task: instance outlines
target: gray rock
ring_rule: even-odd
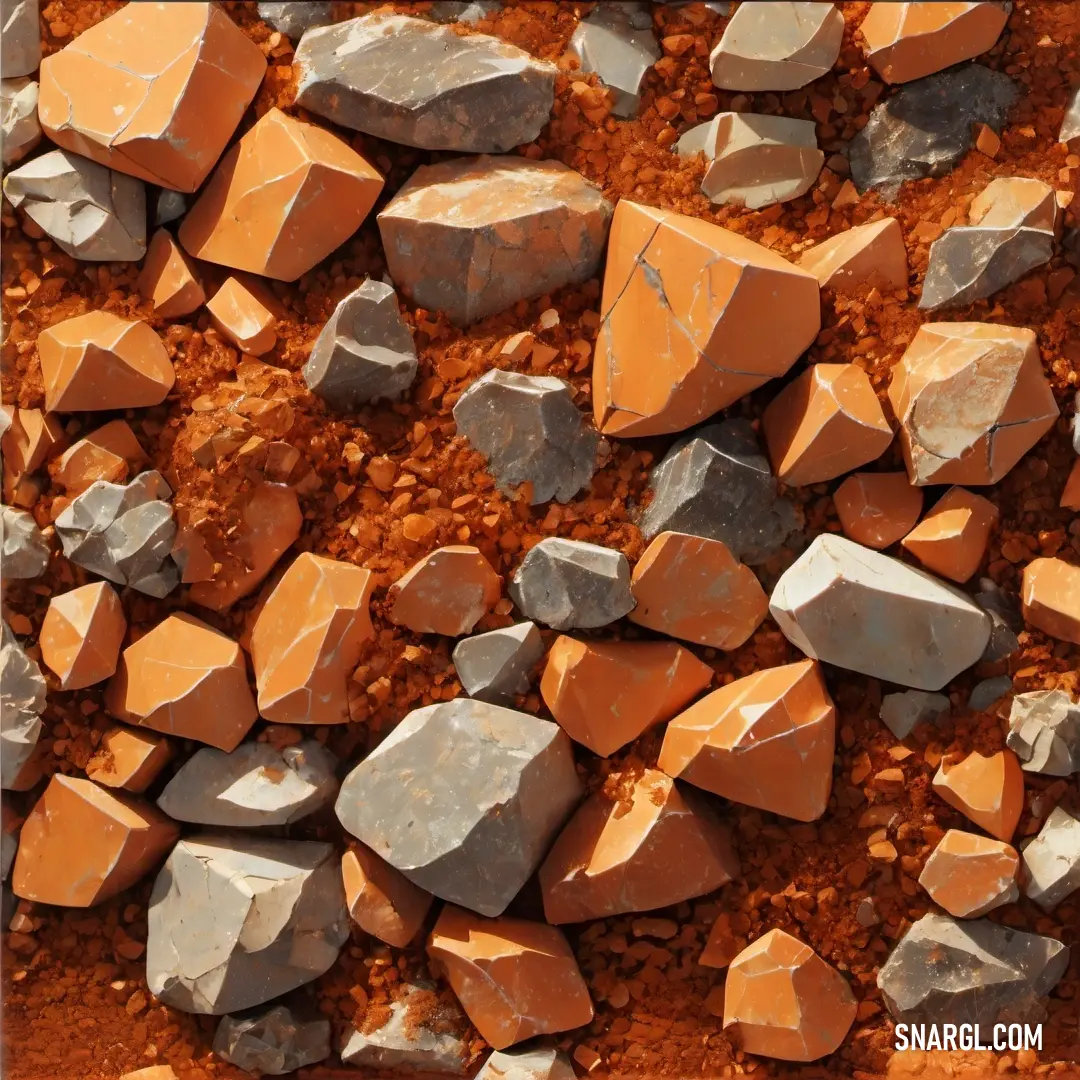
[[[149,908],[146,959],[148,989],[165,1003],[186,1012],[221,1015],[260,1005],[324,974],[333,964],[350,931],[339,859],[331,844],[256,838],[239,833],[228,836],[200,835],[179,841],[155,881]]]
[[[460,22],[475,22],[497,13],[503,6],[501,0],[435,0],[428,12],[430,17],[437,22],[445,23]]]
[[[882,920],[876,909],[873,899],[869,897],[865,897],[860,901],[856,910],[856,919],[860,926],[867,928],[875,926],[880,924]]]
[[[574,766],[570,740],[555,723],[464,697],[414,710],[345,779],[335,808],[344,827],[424,890],[485,915],[500,915],[538,866],[556,834],[581,798],[582,788]]]
[[[1072,152],[1080,148],[1080,87],[1073,88],[1073,90],[1066,108],[1059,134],[1059,141],[1065,143]]]
[[[55,150],[34,159],[8,174],[3,180],[3,193],[16,208],[20,208],[55,241],[64,252],[78,259],[96,261],[135,261],[146,254],[146,195],[142,181],[65,150]]]
[[[37,526],[33,517],[28,513],[9,506],[3,506],[0,518],[0,544],[2,548],[2,561],[3,575],[9,579],[30,579],[40,576],[44,571],[48,563],[50,552],[49,544]]]
[[[38,69],[41,57],[41,34],[39,24],[39,0],[0,0],[0,68],[5,78],[30,75]]]
[[[214,826],[257,826],[282,825],[298,821],[332,802],[338,787],[335,774],[338,759],[317,741],[309,739],[279,751],[268,743],[245,742],[229,753],[209,747],[202,748],[189,758],[170,780],[158,800],[159,807],[174,820]]]
[[[1012,679],[1007,674],[982,680],[974,686],[969,696],[967,707],[972,712],[988,712],[999,700],[1012,693],[1013,687]]]
[[[330,1022],[326,1020],[297,1020],[286,1005],[278,1004],[269,1009],[247,1017],[223,1016],[215,1034],[213,1050],[220,1058],[256,1075],[281,1075],[323,1060],[330,1055]]]
[[[179,219],[186,213],[189,205],[189,197],[183,193],[166,189],[162,189],[158,194],[155,205],[154,222],[155,228]]]
[[[1048,816],[1037,836],[1024,847],[1022,854],[1024,871],[1023,880],[1023,893],[1048,913],[1080,887],[1080,820],[1058,805]]]
[[[333,20],[333,3],[316,0],[303,0],[303,2],[261,2],[257,4],[258,15],[266,23],[295,42],[309,29],[330,24]]]
[[[369,279],[340,302],[318,336],[302,372],[306,385],[337,411],[352,411],[375,400],[396,398],[413,383],[417,369],[417,357],[411,333],[401,314],[395,289],[380,281]]]
[[[166,596],[179,582],[178,570],[170,555],[176,531],[171,505],[166,501],[173,493],[158,471],[145,471],[124,485],[98,480],[73,500],[56,519],[55,527],[66,556],[79,565],[109,580],[160,598]]]
[[[0,80],[0,143],[2,147],[2,161],[4,169],[23,158],[39,144],[42,134],[37,112],[38,96],[38,83],[25,77]]]
[[[401,144],[427,149],[478,153],[505,152],[535,139],[548,120],[553,105],[556,68],[507,43],[487,35],[460,36],[448,27],[403,15],[371,14],[305,33],[294,56],[298,79],[295,103],[340,125]]]
[[[636,603],[631,593],[629,563],[623,554],[613,549],[578,541],[547,537],[531,549],[513,575],[509,589],[510,597],[525,616],[561,631],[605,626],[630,613]]]
[[[515,696],[526,693],[530,685],[530,675],[545,651],[540,633],[533,623],[527,621],[463,639],[454,648],[453,661],[459,678],[467,694],[474,699],[500,705],[510,704]]]
[[[674,444],[653,472],[649,481],[655,497],[641,516],[639,527],[647,540],[664,531],[677,531],[722,541],[740,561],[753,565],[761,564],[780,551],[799,527],[793,503],[778,495],[777,484],[748,420],[734,419],[708,425]]]
[[[571,386],[561,379],[492,369],[471,384],[452,409],[458,430],[485,457],[501,491],[511,492],[524,482],[532,482],[532,505],[554,500],[566,503],[589,484],[596,467],[599,436],[574,403]]]
[[[652,21],[646,3],[598,3],[586,18],[580,21],[570,40],[567,51],[578,58],[581,72],[596,72],[601,83],[613,92],[612,114],[619,117],[635,117],[640,101],[640,87],[645,74],[662,54],[652,30]]]
[[[1009,719],[1009,730],[1006,740],[1007,746],[1016,753],[1025,771],[1051,776],[1067,776],[1080,771],[1080,704],[1074,703],[1067,691],[1057,689],[1020,694],[1013,699]]]
[[[492,1052],[474,1080],[576,1080],[576,1075],[570,1060],[566,1054],[552,1046],[526,1047]]]
[[[983,1041],[989,1043],[994,1023],[1038,1022],[1046,1014],[1042,1001],[1068,968],[1069,948],[1053,938],[1022,932],[993,923],[984,918],[961,921],[945,915],[927,914],[911,926],[878,973],[877,984],[895,1022],[927,1024],[964,1023],[978,1024]]]
[[[974,596],[975,601],[991,618],[991,635],[981,660],[991,662],[1006,658],[1019,649],[1019,642],[1016,631],[1022,628],[1022,619],[1019,610],[1014,602],[991,578],[981,578],[979,584],[979,590]]]
[[[0,788],[11,788],[21,770],[32,754],[40,736],[42,727],[40,716],[46,706],[46,684],[37,664],[27,654],[5,621],[2,626],[2,643],[0,647]]]
[[[1074,415],[1071,422],[1072,444],[1073,448],[1077,455],[1080,455],[1080,391],[1078,391],[1074,398]]]
[[[943,694],[914,690],[904,692],[887,694],[883,697],[879,715],[881,720],[898,739],[905,739],[918,724],[926,722],[933,723],[950,712],[950,699]]]
[[[861,192],[877,187],[887,199],[894,199],[904,181],[945,175],[973,147],[976,124],[985,123],[999,132],[1019,95],[1015,83],[1006,75],[973,63],[905,84],[896,93],[874,108],[866,125],[851,142],[847,153],[853,181]]]

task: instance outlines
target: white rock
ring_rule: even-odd
[[[50,552],[49,545],[30,514],[9,506],[4,506],[0,518],[0,543],[2,547],[2,566],[3,576],[9,579],[32,579],[42,574],[47,566]]]
[[[5,77],[23,76],[32,74],[39,67],[41,56],[41,37],[39,23],[39,0],[3,0],[0,10],[0,40],[2,44],[0,51],[0,69]]]
[[[46,705],[46,685],[38,666],[26,653],[5,621],[2,630],[2,644],[0,648],[0,788],[10,788],[34,750],[41,732],[40,716]]]
[[[1067,776],[1080,770],[1080,704],[1074,703],[1067,691],[1057,689],[1046,691],[1036,691],[1017,695],[1013,700],[1009,717],[1009,731],[1005,742],[1018,755],[1023,770],[1051,776]]]
[[[1080,887],[1080,819],[1075,818],[1059,805],[1050,813],[1038,835],[1023,849],[1024,893],[1045,911],[1049,912]]]
[[[36,147],[42,136],[37,110],[38,98],[38,83],[25,77],[0,80],[0,138],[2,142],[2,163],[5,168],[20,160]]]

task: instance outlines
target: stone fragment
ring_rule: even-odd
[[[572,739],[605,758],[646,731],[672,718],[712,682],[713,670],[681,645],[665,641],[636,642],[584,641],[561,635],[550,649],[540,687],[541,695],[556,720]]]
[[[309,739],[279,750],[269,742],[246,742],[227,753],[205,746],[187,760],[170,780],[158,800],[158,806],[174,820],[212,826],[253,827],[290,824],[305,818],[333,801],[338,787],[335,773],[338,759],[319,742]]]
[[[317,0],[306,0],[299,2],[292,2],[261,2],[257,4],[257,11],[260,18],[276,30],[297,42],[307,30],[327,25],[333,22],[333,3]]]
[[[141,295],[152,302],[155,314],[162,318],[170,319],[192,314],[206,302],[206,293],[188,259],[168,230],[159,228],[154,234],[148,247],[145,262],[137,282],[137,287]]]
[[[1063,641],[1080,643],[1080,567],[1071,565],[1059,557],[1035,559],[1024,568],[1021,595],[1023,614],[1025,621],[1050,636]]]
[[[2,46],[0,53],[0,64],[5,78],[29,75],[36,71],[41,59],[41,32],[39,26],[39,0],[4,0],[0,12],[0,39]]]
[[[170,1065],[161,1065],[159,1066],[152,1066],[125,1073],[119,1080],[181,1080]]]
[[[768,610],[768,600],[753,571],[738,561],[723,542],[666,530],[655,537],[635,566],[632,574],[631,589],[636,606],[627,617],[633,622],[664,634],[702,645],[728,650],[734,649],[745,643],[764,619]]]
[[[517,695],[527,693],[531,683],[531,674],[544,653],[544,645],[539,631],[533,622],[526,621],[463,639],[456,644],[452,656],[455,669],[465,691],[471,698],[499,705],[510,705]]]
[[[223,151],[260,84],[267,65],[260,48],[244,34],[223,9],[213,4],[142,3],[129,6],[79,33],[69,45],[42,61],[39,112],[43,129],[54,143],[116,170],[168,188],[192,193],[200,186]]]
[[[234,344],[245,354],[259,356],[271,350],[276,343],[274,304],[268,295],[252,280],[245,281],[231,275],[206,304],[213,325],[223,336]]]
[[[857,1003],[846,979],[805,944],[781,929],[772,929],[741,951],[729,965],[725,986],[723,1027],[744,1052],[787,1061],[812,1062],[838,1049],[855,1019]]]
[[[377,217],[391,279],[418,306],[444,312],[454,324],[464,326],[513,306],[517,301],[547,294],[566,285],[583,283],[597,274],[613,209],[597,187],[558,161],[536,161],[515,156],[493,157],[482,156],[449,160],[419,168]]]
[[[622,3],[596,4],[592,12],[580,21],[567,46],[567,52],[577,58],[580,72],[596,72],[600,84],[608,88],[611,93],[613,115],[624,119],[636,116],[640,101],[641,84],[647,72],[661,56],[652,28],[651,18],[640,19],[641,12],[636,5]]]
[[[844,30],[843,15],[833,4],[798,2],[765,3],[751,1],[740,4],[709,57],[713,81],[721,89],[744,91],[784,91],[797,89],[828,73],[838,58]]]
[[[179,835],[178,827],[151,805],[127,796],[116,795],[90,781],[55,773],[23,825],[11,882],[14,893],[22,899],[68,907],[87,908],[110,898],[138,882],[165,854]]]
[[[987,485],[999,482],[1055,423],[1059,410],[1045,376],[1034,332],[1030,329],[984,323],[924,323],[892,372],[888,396],[900,424],[901,445],[911,480],[916,485],[941,484]]]
[[[928,858],[918,881],[936,903],[956,918],[975,918],[1003,905],[1015,902],[1019,895],[1017,880],[1020,864],[1019,855],[1010,844],[955,829],[949,829]]]
[[[337,815],[346,829],[424,890],[487,915],[500,915],[538,865],[582,793],[568,737],[556,724],[504,708],[462,697],[413,711],[346,777],[337,801]]]
[[[399,871],[363,845],[355,845],[342,856],[342,876],[350,915],[361,929],[387,944],[400,948],[407,946],[416,936],[427,915],[433,900],[432,895],[417,887]]]
[[[711,892],[740,875],[728,832],[702,797],[658,770],[648,769],[634,783],[624,801],[612,802],[601,789],[590,796],[565,827],[542,865],[539,876],[546,920],[557,925],[670,906]]]
[[[471,384],[454,405],[453,414],[459,431],[484,457],[501,490],[509,493],[525,482],[532,485],[530,501],[534,505],[554,499],[566,503],[589,484],[596,467],[599,437],[573,402],[573,389],[563,379],[492,369]]]
[[[107,423],[76,442],[58,458],[53,474],[54,481],[62,487],[69,498],[75,498],[100,479],[121,485],[151,463],[129,424],[123,420],[115,420]]]
[[[330,1056],[330,1023],[327,1019],[301,1020],[285,1004],[278,1004],[257,1014],[240,1017],[224,1016],[219,1024],[214,1037],[213,1050],[219,1058],[255,1075],[284,1075],[302,1067],[320,1062]],[[259,5],[260,10],[267,7],[307,7],[330,6],[315,4],[263,4]]]
[[[362,643],[372,635],[368,604],[374,582],[371,572],[350,564],[304,552],[299,555],[272,590],[254,624],[250,651],[257,685],[260,716],[275,723],[341,724],[349,720],[347,683],[360,658]]]
[[[188,196],[181,192],[164,189],[159,192],[155,203],[154,226],[158,227],[179,219],[186,213],[191,201]]]
[[[427,953],[435,965],[442,969],[470,1020],[486,1041],[498,1051],[534,1036],[571,1030],[591,1022],[594,1012],[589,993],[569,944],[560,930],[542,923],[513,918],[484,919],[462,908],[445,906],[427,942]]]
[[[40,630],[39,641],[43,662],[59,677],[61,690],[81,689],[103,681],[114,674],[127,628],[127,621],[119,598],[112,586],[105,582],[95,582],[52,596]]]
[[[39,485],[30,476],[43,466],[49,457],[61,449],[65,441],[64,429],[58,416],[35,409],[24,409],[5,406],[0,410],[0,419],[6,428],[2,435],[3,479],[3,497],[6,502],[29,508],[33,506],[40,494]]]
[[[2,147],[2,164],[5,169],[21,160],[39,144],[42,135],[38,117],[38,85],[36,81],[23,77],[0,79],[0,143]]]
[[[417,370],[416,352],[411,333],[400,312],[397,295],[391,286],[373,279],[368,280],[340,301],[316,340],[303,370],[304,381],[317,395],[337,411],[354,411],[360,406],[381,399],[396,399],[412,384]]]
[[[1023,850],[1024,876],[1024,894],[1049,913],[1060,903],[1080,888],[1080,820],[1059,806],[1050,813],[1038,834]]]
[[[501,594],[501,581],[490,564],[477,548],[469,545],[452,545],[439,548],[425,556],[392,585],[390,617],[392,621],[417,633],[433,633],[455,636],[470,633],[478,621],[493,608]]]
[[[1013,698],[1009,718],[1009,730],[1006,740],[1007,746],[1017,754],[1023,770],[1050,776],[1067,776],[1080,771],[1080,705],[1073,702],[1069,694],[1061,689],[1018,694]]]
[[[918,724],[933,723],[950,712],[951,701],[946,695],[916,690],[909,690],[903,692],[887,694],[883,697],[880,709],[880,719],[898,739],[906,739]]]
[[[1064,143],[1070,150],[1075,152],[1080,146],[1080,86],[1073,89],[1070,99],[1065,111],[1058,137],[1058,141]]]
[[[235,641],[187,613],[173,613],[123,651],[120,664],[106,690],[105,703],[111,715],[124,722],[231,751],[237,747],[258,716],[249,687],[243,651]]]
[[[836,712],[818,665],[809,660],[759,671],[717,689],[675,717],[668,725],[658,763],[667,774],[734,801],[802,821],[814,821],[826,811],[831,790],[836,721]]]
[[[475,1080],[577,1080],[572,1063],[567,1055],[553,1046],[530,1046],[525,1048],[495,1051],[490,1055]]]
[[[121,788],[134,793],[141,793],[152,784],[171,757],[170,744],[166,738],[144,731],[118,726],[104,732],[98,750],[85,766],[89,778],[107,787]]]
[[[30,759],[40,736],[42,726],[40,715],[45,709],[47,688],[38,666],[27,654],[5,621],[2,625],[2,644],[0,648],[0,767],[0,788],[14,789],[19,781],[19,774]]]
[[[436,22],[447,23],[457,22],[468,23],[477,22],[498,12],[502,7],[502,0],[434,0],[428,13]]]
[[[980,578],[980,590],[974,594],[975,601],[991,618],[991,636],[981,659],[986,661],[993,662],[1007,657],[1017,650],[1019,643],[1016,632],[1023,624],[1018,605],[990,578]]]
[[[938,690],[979,659],[990,635],[990,619],[964,593],[921,571],[834,534],[820,534],[779,580],[771,598],[770,611],[788,639],[810,657],[880,679],[921,690]]]
[[[346,241],[367,217],[384,185],[382,175],[343,140],[314,124],[301,121],[274,108],[265,113],[228,152],[178,230],[180,242],[191,256],[286,282],[296,280]]]
[[[987,756],[973,751],[961,761],[949,767],[942,763],[935,774],[932,783],[933,790],[948,804],[961,812],[982,829],[1003,841],[1011,840],[1024,806],[1024,781],[1018,758],[1010,749]]]
[[[972,712],[986,712],[1004,697],[1012,693],[1013,687],[1012,679],[1007,675],[1001,675],[982,680],[973,687],[968,699],[967,709]]]
[[[2,547],[2,563],[4,577],[10,580],[36,578],[44,572],[48,564],[50,553],[50,546],[30,514],[12,507],[4,505],[0,518],[0,543]]]
[[[350,932],[336,855],[331,844],[260,838],[238,833],[226,836],[198,835],[178,842],[155,882],[149,905],[146,961],[148,990],[164,1003],[186,1012],[220,1015],[259,1005],[319,977],[333,965]]]
[[[477,34],[463,36],[446,27],[404,15],[371,14],[306,33],[294,56],[297,74],[296,104],[343,126],[396,143],[425,149],[480,153],[502,153],[534,140],[548,121],[554,98],[555,67],[498,38]]]
[[[951,487],[926,516],[903,540],[901,546],[929,570],[958,583],[966,582],[974,575],[986,552],[990,537],[999,517],[997,507],[990,501],[961,487]]]
[[[908,282],[908,260],[901,227],[897,219],[889,217],[847,229],[804,251],[797,260],[797,265],[815,275],[821,288],[829,288],[839,293],[854,292],[865,285],[892,293],[906,290]]]
[[[625,555],[613,549],[578,541],[549,537],[532,547],[512,577],[509,589],[510,597],[525,616],[561,631],[577,628],[594,628],[608,625],[630,612],[635,603],[630,590],[630,568]]]
[[[851,539],[867,547],[881,549],[888,547],[906,535],[917,523],[922,509],[924,497],[921,489],[912,485],[905,473],[879,473],[857,472],[846,478],[833,493],[833,499],[844,533]]]

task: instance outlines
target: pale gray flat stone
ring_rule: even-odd
[[[39,0],[0,0],[0,70],[5,78],[31,75],[38,69],[41,58],[41,35],[39,23]]]
[[[0,544],[2,548],[2,574],[9,579],[30,579],[40,576],[47,567],[51,548],[30,513],[5,505],[0,516]]]
[[[297,42],[306,30],[330,24],[333,20],[333,3],[317,0],[303,0],[299,2],[261,2],[257,4],[258,16],[274,29]]]
[[[5,169],[23,158],[39,144],[42,134],[37,112],[38,98],[38,83],[25,77],[0,79],[0,144],[2,148],[2,162]]]
[[[2,644],[0,648],[0,788],[10,788],[33,752],[41,733],[42,726],[40,716],[46,705],[46,684],[38,666],[26,653],[5,621],[2,626]]]
[[[330,1055],[330,1022],[326,1020],[297,1020],[286,1005],[278,1004],[267,1010],[244,1017],[223,1016],[216,1032],[212,1049],[218,1057],[256,1075],[281,1075],[323,1060]]]
[[[1080,821],[1059,805],[1048,816],[1037,836],[1022,849],[1024,893],[1048,913],[1080,887]]]
[[[567,51],[578,58],[581,72],[595,72],[603,85],[613,92],[612,114],[619,117],[632,117],[636,115],[640,102],[641,83],[650,67],[660,58],[661,52],[652,29],[652,22],[647,3],[601,2],[579,24],[568,44]]]
[[[527,621],[459,640],[453,652],[453,661],[462,686],[470,697],[493,704],[510,705],[515,696],[526,693],[530,685],[530,675],[544,653],[543,642],[537,626]]]
[[[1006,740],[1007,746],[1016,753],[1024,770],[1050,776],[1067,776],[1080,771],[1080,704],[1074,703],[1068,693],[1060,689],[1019,694],[1013,699],[1009,719],[1009,730]]]
[[[474,1080],[577,1080],[572,1063],[567,1055],[553,1046],[527,1046],[492,1052]]]
[[[887,694],[883,697],[879,715],[882,721],[898,739],[905,739],[918,724],[925,722],[935,722],[950,712],[950,700],[946,695],[916,690],[909,690],[904,692]]]

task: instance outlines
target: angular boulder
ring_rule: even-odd
[[[567,46],[567,53],[577,58],[580,72],[596,72],[601,84],[610,90],[612,98],[612,115],[624,118],[635,117],[640,103],[641,84],[647,72],[661,56],[652,28],[652,20],[644,4],[620,3],[598,3],[587,16],[580,20]]]
[[[20,772],[30,759],[40,736],[42,727],[40,715],[45,710],[47,686],[38,666],[27,654],[5,620],[2,625],[2,643],[0,647],[0,782],[0,788],[11,789],[18,784]]]
[[[985,555],[991,534],[999,516],[997,507],[987,499],[960,487],[951,487],[916,527],[904,537],[901,546],[929,570],[958,583],[964,583],[974,575]]]
[[[219,1058],[255,1075],[282,1075],[323,1060],[330,1055],[330,1021],[323,1019],[305,1021],[295,1017],[287,1005],[279,1004],[252,1015],[222,1018],[214,1036],[213,1051]],[[260,4],[260,8],[301,6],[293,4]]]
[[[891,292],[905,290],[908,282],[908,259],[902,231],[898,219],[888,217],[847,229],[804,251],[797,260],[797,265],[815,275],[821,287],[844,293],[868,286]]]
[[[433,902],[432,895],[417,887],[399,871],[363,845],[354,845],[342,856],[342,876],[350,915],[362,930],[389,945],[404,949],[415,938]]]
[[[39,643],[43,662],[59,677],[61,690],[82,689],[112,677],[116,669],[127,628],[127,622],[120,599],[113,587],[105,582],[94,582],[51,597],[39,634]]]
[[[950,914],[959,918],[973,918],[981,916],[996,908],[1016,901],[1020,895],[1017,880],[1021,860],[1015,849],[1007,843],[951,828],[945,834],[927,860],[918,880],[933,900]]]
[[[2,10],[2,25],[0,25],[2,48],[0,63],[5,78],[29,75],[38,69],[41,57],[41,33],[39,25],[39,0],[5,0]]]
[[[117,725],[104,732],[97,751],[85,766],[87,777],[104,786],[139,793],[145,791],[154,781],[171,758],[171,749],[168,739],[150,732],[133,729]]]
[[[1024,880],[1024,893],[1047,913],[1080,888],[1080,820],[1059,805],[1050,813],[1035,839],[1023,848]]]
[[[0,78],[0,150],[2,154],[2,164],[5,169],[26,157],[39,144],[42,134],[38,116],[38,82],[24,77]]]
[[[146,259],[136,285],[140,294],[152,302],[155,314],[162,318],[171,319],[194,313],[206,302],[206,293],[187,257],[169,232],[162,227],[154,233],[147,250]]]
[[[533,669],[544,654],[544,645],[539,631],[533,622],[526,621],[463,639],[455,646],[452,656],[455,669],[465,691],[471,698],[499,705],[511,704],[515,696],[528,692]]]
[[[295,41],[299,41],[304,32],[313,28],[326,25],[333,21],[333,4],[322,0],[304,0],[300,2],[293,0],[286,0],[286,2],[258,2],[257,7],[258,16],[275,29]]]
[[[150,464],[149,459],[129,425],[124,420],[113,420],[96,429],[74,443],[59,456],[52,471],[53,480],[64,489],[66,495],[73,499],[99,480],[122,484]]]
[[[1019,694],[1014,697],[1010,710],[1007,746],[1018,756],[1023,770],[1050,776],[1067,776],[1080,771],[1080,704],[1074,703],[1069,693],[1060,689]]]
[[[932,782],[933,792],[980,827],[1000,840],[1007,842],[1012,838],[1024,807],[1024,782],[1018,759],[1009,749],[987,756],[975,751],[950,766],[943,762],[935,774]]]
[[[1080,567],[1057,557],[1042,557],[1029,562],[1024,570],[1021,592],[1024,620],[1051,637],[1064,641],[1080,644]]]
[[[439,548],[423,557],[393,584],[390,595],[391,600],[390,617],[392,621],[418,633],[433,633],[454,636],[470,633],[478,621],[494,607],[501,594],[501,580],[479,549],[470,545],[451,545]]]
[[[277,342],[275,308],[276,304],[269,292],[254,279],[244,280],[233,275],[227,279],[221,287],[206,304],[213,327],[228,341],[232,341],[242,353],[252,356],[260,356],[274,348]]]
[[[568,1056],[557,1048],[548,1046],[530,1047],[492,1052],[478,1074],[475,1080],[575,1080],[576,1074]]]
[[[912,485],[905,472],[885,473],[857,472],[846,478],[833,493],[833,500],[845,536],[874,550],[887,548],[908,534],[917,523],[923,507],[924,495],[921,489]]]
[[[4,505],[0,517],[0,544],[2,548],[3,575],[9,580],[37,578],[46,570],[50,554],[50,545],[29,513]]]

